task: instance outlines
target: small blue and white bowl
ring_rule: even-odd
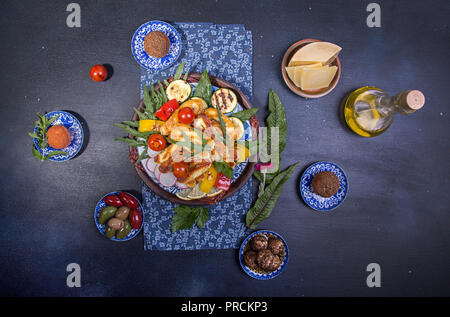
[[[67,112],[63,111],[53,111],[46,114],[47,120],[55,116],[59,116],[50,126],[58,125],[62,125],[67,128],[71,136],[71,142],[68,147],[60,150],[67,152],[67,155],[58,155],[52,156],[47,159],[57,162],[61,162],[66,161],[76,156],[82,147],[84,140],[84,135],[83,131],[82,126],[78,120],[75,116]],[[42,149],[39,145],[38,139],[34,138],[34,144],[37,150],[42,154],[44,152],[45,155],[57,150],[49,146],[45,147],[47,148]],[[36,133],[39,127],[35,126],[34,133]]]
[[[94,213],[94,220],[97,228],[102,235],[106,237],[105,234],[107,227],[106,223],[102,225],[98,221],[98,217],[101,210],[107,206],[109,205],[104,202],[104,197],[111,195],[117,195],[122,191],[115,191],[117,192],[112,192],[105,195],[100,199],[96,206]],[[122,239],[117,239],[115,236],[108,240],[110,240],[118,242],[122,242],[127,241],[133,238],[139,234],[143,227],[143,221],[138,229],[134,229],[132,228],[130,232],[126,237]],[[134,196],[129,193],[127,193],[138,201],[139,205],[138,209],[141,213],[143,217],[143,208],[141,202]]]
[[[330,162],[317,162],[308,167],[302,175],[299,186],[301,195],[306,204],[315,210],[320,211],[329,211],[336,208],[345,200],[348,190],[348,182],[347,177],[342,168],[335,164]],[[312,180],[318,172],[329,171],[334,173],[339,179],[340,188],[336,194],[328,198],[320,196],[313,191],[312,184]]]
[[[156,20],[154,21],[150,21],[141,25],[135,32],[132,38],[131,45],[131,50],[134,58],[141,67],[151,70],[162,70],[171,66],[179,57],[181,53],[182,43],[180,35],[173,26],[165,22]],[[151,31],[159,31],[167,35],[170,41],[170,46],[168,54],[161,58],[152,57],[147,54],[144,48],[144,39]]]
[[[287,244],[283,238],[278,234],[272,231],[266,230],[260,230],[255,232],[254,232],[247,237],[241,245],[239,252],[239,261],[242,268],[246,274],[253,278],[260,280],[268,280],[273,278],[279,275],[285,268],[289,259],[289,252]],[[264,273],[256,272],[245,265],[243,257],[246,250],[247,252],[246,247],[250,241],[253,237],[260,234],[264,235],[267,237],[273,236],[280,239],[283,243],[284,247],[284,255],[283,255],[280,267],[276,271]]]

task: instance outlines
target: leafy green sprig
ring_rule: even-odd
[[[42,151],[42,154],[33,143],[32,152],[33,156],[41,161],[47,161],[50,157],[58,155],[68,155],[65,151],[60,150],[56,150],[49,153],[45,155],[45,149],[48,145],[46,136],[47,130],[55,120],[59,119],[59,115],[56,115],[48,119],[45,114],[41,115],[37,113],[38,120],[35,122],[35,126],[37,126],[36,132],[28,132],[28,135],[34,139],[38,139],[38,144]]]
[[[181,205],[174,208],[174,214],[172,218],[171,229],[172,233],[176,232],[176,231],[185,229],[192,228],[194,224],[199,228],[202,229],[209,218],[209,210],[204,207],[190,207]]]

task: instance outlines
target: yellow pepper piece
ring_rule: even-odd
[[[139,132],[158,131],[159,131],[159,129],[164,123],[164,121],[159,120],[147,119],[145,120],[139,120]]]
[[[245,161],[250,156],[250,152],[248,148],[241,144],[237,143],[235,147],[236,155],[236,163],[239,164]]]
[[[200,184],[200,190],[207,194],[209,193],[215,184],[218,176],[218,172],[217,171],[212,164],[211,167],[207,170],[206,175],[206,176]]]

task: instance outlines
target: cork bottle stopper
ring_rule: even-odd
[[[417,90],[410,90],[405,92],[405,93],[402,97],[403,104],[412,111],[416,111],[420,109],[424,106],[425,102],[425,97],[421,91]]]

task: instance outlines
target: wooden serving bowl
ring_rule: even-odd
[[[341,73],[341,64],[338,56],[330,65],[331,66],[337,66],[337,71],[334,77],[329,86],[324,88],[312,90],[303,90],[295,85],[295,84],[289,77],[286,71],[285,67],[287,67],[290,60],[297,51],[297,50],[306,45],[313,42],[320,42],[320,40],[314,39],[304,39],[291,45],[287,50],[284,55],[281,66],[282,75],[285,82],[291,91],[300,96],[307,98],[318,98],[326,95],[332,91],[336,86],[339,81]]]
[[[239,190],[248,180],[251,176],[254,170],[255,162],[248,162],[243,172],[231,185],[228,191],[220,193],[219,195],[212,197],[205,197],[200,199],[190,200],[183,200],[177,197],[177,196],[166,191],[151,179],[146,172],[141,162],[137,165],[136,162],[139,156],[136,148],[132,147],[129,147],[129,158],[135,169],[138,175],[143,181],[154,193],[167,200],[177,204],[193,206],[211,205],[229,197]],[[209,75],[210,80],[212,85],[221,88],[230,88],[236,93],[239,103],[245,110],[253,107],[248,99],[240,90],[230,83],[222,79]],[[250,120],[255,135],[252,134],[252,139],[256,141],[259,128],[259,121],[255,115],[253,115]],[[201,77],[201,73],[191,73],[187,79],[188,82],[193,83],[198,82]],[[143,110],[144,106],[143,100],[140,100],[137,107],[138,110]],[[136,121],[138,118],[137,114],[133,111],[132,121]],[[167,80],[170,82],[174,79],[172,77]],[[155,85],[155,89],[159,89],[158,85]]]

